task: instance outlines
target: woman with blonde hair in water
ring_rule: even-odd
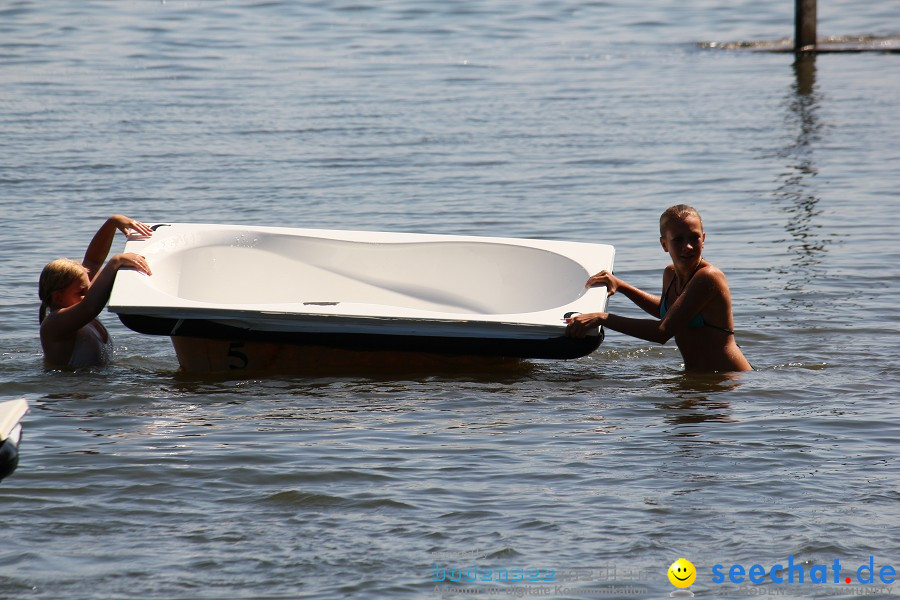
[[[663,344],[673,337],[683,357],[685,369],[691,371],[744,371],[752,368],[735,341],[730,291],[724,273],[705,260],[702,256],[706,236],[699,213],[692,206],[678,205],[665,210],[660,219],[660,243],[673,262],[663,271],[662,296],[658,297],[630,285],[607,271],[602,271],[588,279],[585,287],[606,286],[610,296],[620,292],[655,319],[636,319],[608,313],[581,314],[568,319],[567,336],[584,337],[589,330],[601,326],[645,340]]]
[[[111,345],[109,333],[97,318],[109,299],[116,273],[120,268],[130,268],[150,276],[150,270],[144,257],[133,253],[116,254],[103,266],[117,230],[128,235],[130,231],[137,235],[150,236],[153,231],[146,225],[122,215],[112,215],[94,236],[81,263],[67,258],[56,259],[44,267],[39,281],[39,297],[42,302],[39,315],[40,337],[46,363],[51,366],[66,366],[74,368],[102,365],[108,363]]]

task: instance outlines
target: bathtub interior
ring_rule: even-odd
[[[583,266],[571,259],[551,251],[512,244],[461,240],[393,242],[367,242],[270,233],[255,233],[250,237],[210,233],[164,244],[165,250],[155,254],[148,246],[148,258],[152,257],[154,275],[146,282],[169,295],[196,302],[218,304],[297,304],[313,306],[337,303],[362,303],[458,314],[506,314],[538,312],[567,304],[584,294],[583,284],[589,275]]]

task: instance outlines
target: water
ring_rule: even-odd
[[[672,590],[664,571],[682,555],[698,567],[695,595],[720,598],[712,566],[841,561],[841,581],[868,561],[900,568],[898,526],[897,268],[900,65],[892,55],[828,55],[794,66],[792,56],[703,50],[698,43],[777,39],[791,34],[792,3],[784,2],[496,2],[389,0],[377,3],[13,2],[0,8],[0,272],[6,291],[0,304],[0,400],[24,397],[30,401],[19,471],[0,486],[0,598],[435,598],[435,569],[592,568],[588,580],[551,590],[553,597],[599,597],[585,588],[619,586],[609,597],[666,597]],[[36,276],[54,256],[80,256],[103,217],[120,212],[151,222],[212,222],[530,237],[611,243],[617,247],[617,273],[636,285],[657,291],[666,257],[658,246],[655,222],[663,208],[682,201],[699,207],[708,230],[707,257],[730,277],[739,343],[758,370],[732,379],[683,374],[675,345],[655,346],[611,332],[595,355],[570,362],[539,362],[512,369],[471,368],[200,378],[179,374],[169,340],[136,335],[105,314],[117,346],[114,366],[76,374],[43,370],[37,336]],[[820,2],[820,35],[896,35],[896,3]],[[750,589],[789,597],[858,596],[871,591],[841,584],[788,588],[769,582]],[[638,315],[625,298],[613,297],[610,310]],[[627,590],[626,572],[642,585],[640,593]]]

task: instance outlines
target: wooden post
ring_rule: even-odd
[[[817,35],[817,17],[816,13],[817,7],[817,0],[795,0],[795,26],[794,51],[797,52],[815,50]]]

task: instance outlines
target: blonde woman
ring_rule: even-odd
[[[146,225],[122,215],[110,216],[93,238],[81,263],[64,257],[47,264],[40,275],[39,296],[41,303],[39,317],[41,342],[46,363],[50,366],[66,366],[74,368],[103,365],[109,361],[111,343],[109,333],[97,318],[109,299],[116,273],[121,268],[132,268],[147,275],[151,272],[144,257],[133,253],[116,254],[103,266],[117,230],[129,235],[151,236],[153,231]]]

